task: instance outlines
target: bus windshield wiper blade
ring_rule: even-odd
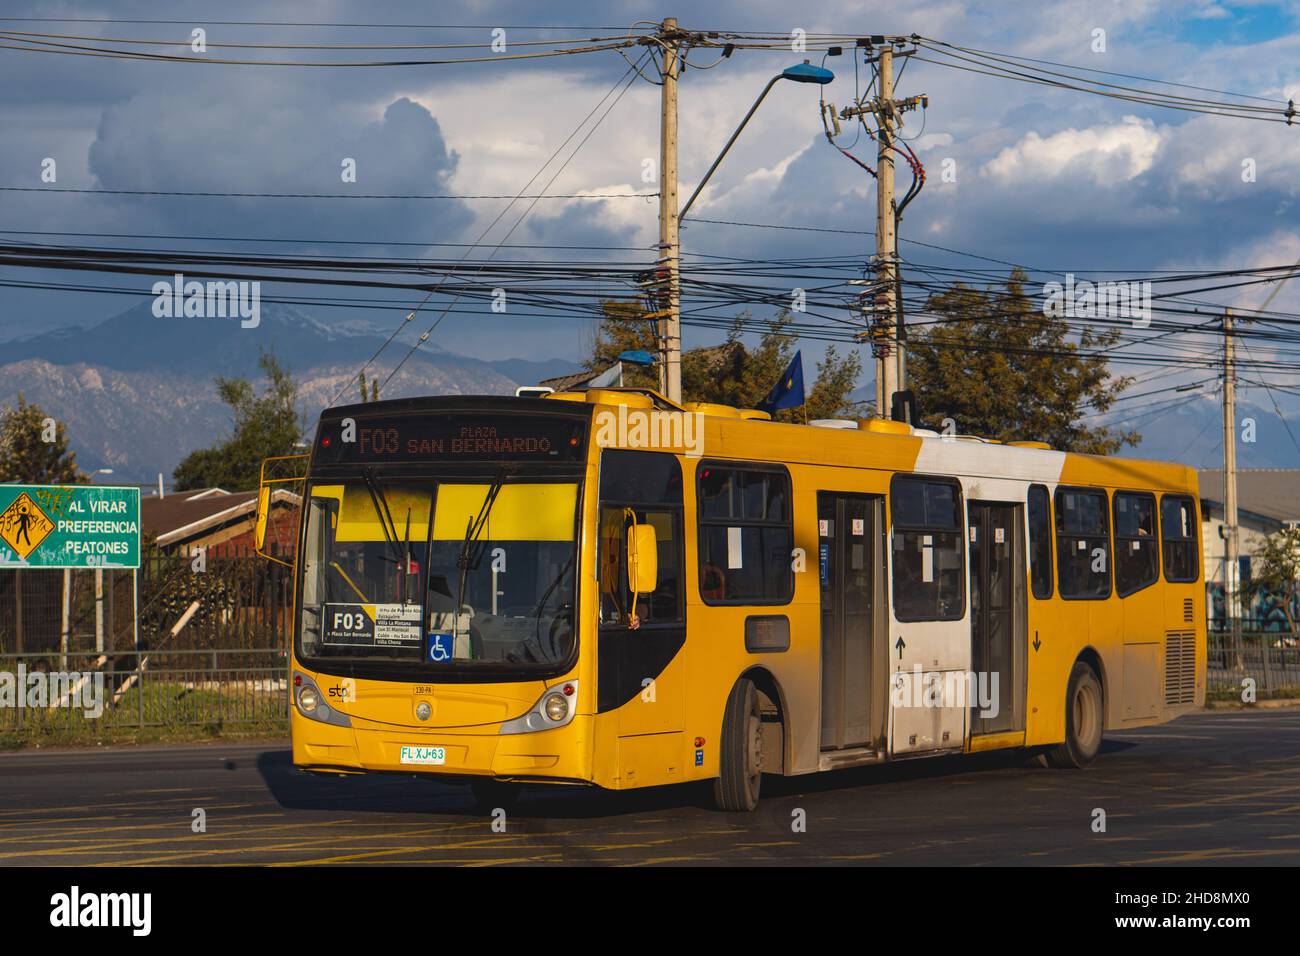
[[[386,497],[377,485],[369,468],[362,471],[364,480],[386,541],[393,553],[393,562],[400,561],[402,554],[397,541],[395,527],[387,505]]]
[[[486,525],[489,514],[511,469],[509,466],[502,466],[488,488],[482,505],[476,518],[470,519],[467,524],[467,528],[457,559],[459,575],[456,605],[454,610],[453,627],[454,638],[459,638],[459,619],[464,600],[464,591],[469,568],[477,566],[481,557],[481,549],[474,549]]]

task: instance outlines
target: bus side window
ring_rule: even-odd
[[[599,617],[601,625],[639,628],[646,625],[679,624],[684,620],[681,555],[682,535],[682,481],[680,467],[673,456],[661,453],[608,449],[602,453],[600,488],[600,517],[598,541]],[[655,592],[637,595],[633,606],[626,564],[628,528],[633,521],[652,526],[656,531],[658,572]]]
[[[785,469],[703,461],[697,468],[697,500],[699,535],[699,586],[702,599],[709,604],[787,604],[793,597],[794,580],[791,562],[793,539],[789,476]]]
[[[1058,578],[1061,597],[1069,599],[1105,599],[1111,594],[1111,559],[1109,517],[1106,492],[1098,489],[1057,488],[1055,501],[1058,561]]]
[[[1028,494],[1029,548],[1032,593],[1035,598],[1041,600],[1050,599],[1053,594],[1051,517],[1050,510],[1050,498],[1047,487],[1036,484],[1030,486]]]
[[[1160,527],[1164,555],[1163,562],[1166,581],[1176,583],[1195,582],[1199,577],[1198,558],[1198,534],[1194,500],[1190,496],[1164,495],[1161,499],[1161,514]]]
[[[1116,591],[1121,598],[1143,589],[1156,582],[1159,577],[1155,506],[1155,497],[1148,493],[1116,492],[1114,496],[1115,577]]]
[[[964,614],[964,589],[961,492],[955,481],[895,476],[890,491],[892,521],[893,581],[892,591],[895,617],[903,622],[959,620]]]

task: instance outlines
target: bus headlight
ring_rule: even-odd
[[[325,700],[312,678],[300,673],[294,673],[294,683],[298,690],[294,696],[299,714],[308,719],[343,727],[351,727],[351,721],[348,715],[330,706]]]
[[[550,693],[544,699],[543,709],[547,717],[554,722],[561,722],[568,714],[569,709],[568,700],[560,693]]]
[[[534,705],[523,716],[503,722],[499,732],[503,735],[536,732],[559,728],[572,722],[577,710],[579,681],[569,680],[548,688]]]

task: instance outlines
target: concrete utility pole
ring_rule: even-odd
[[[1237,486],[1234,345],[1232,309],[1227,307],[1224,316],[1224,386],[1223,417],[1225,568],[1224,577],[1224,602],[1225,614],[1235,648],[1240,634],[1239,541]]]
[[[894,132],[893,92],[894,84],[892,45],[888,42],[880,49],[878,65],[879,88],[877,178],[876,279],[882,285],[878,301],[881,313],[891,322],[897,314],[896,281],[897,251],[895,209],[895,171],[892,147]],[[889,417],[893,394],[902,387],[904,360],[902,343],[895,333],[893,344],[894,355],[879,355],[876,359],[877,390],[878,396],[877,417]]]
[[[663,62],[661,96],[661,131],[659,233],[660,267],[664,269],[667,289],[667,316],[658,320],[661,353],[660,374],[661,391],[673,402],[681,403],[681,342],[678,186],[678,78],[680,74],[677,19],[669,17],[662,21],[660,37],[662,44]]]
[[[928,98],[922,95],[899,100],[894,98],[894,63],[896,38],[873,36],[867,49],[875,48],[877,94],[874,99],[863,99],[840,113],[842,119],[859,118],[871,113],[875,119],[874,137],[878,144],[876,176],[877,192],[875,277],[871,308],[863,310],[870,313],[870,327],[862,337],[871,343],[875,360],[877,417],[890,418],[893,395],[906,387],[906,360],[899,295],[897,244],[898,210],[895,193],[895,140],[904,112],[926,105]],[[901,55],[910,55],[910,51],[902,50]]]

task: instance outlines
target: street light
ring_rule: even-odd
[[[684,220],[691,206],[767,95],[777,82],[784,79],[799,83],[809,83],[825,85],[833,81],[834,75],[831,71],[805,61],[802,63],[788,68],[770,80],[719,154],[678,214],[678,221]]]
[[[98,475],[111,475],[115,472],[110,468],[100,468],[92,472],[90,476],[92,479]]]
[[[648,367],[654,365],[656,359],[648,351],[642,350],[628,350],[621,353],[618,357],[619,361],[640,366]]]

